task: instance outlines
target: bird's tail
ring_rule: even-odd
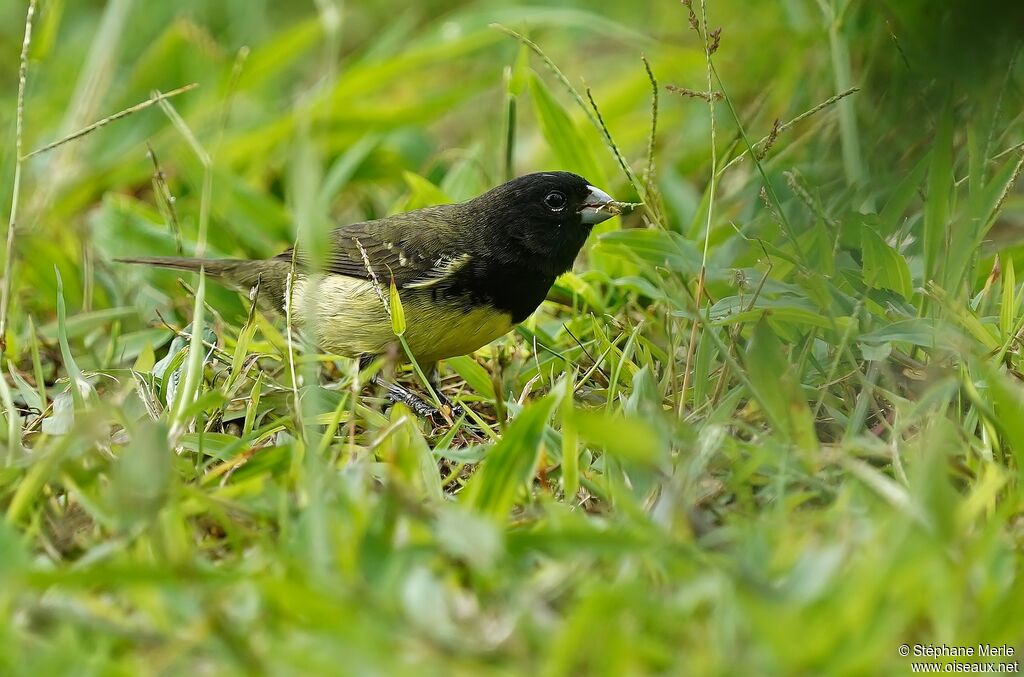
[[[183,270],[198,271],[203,267],[207,274],[216,277],[223,276],[233,269],[237,268],[244,261],[227,259],[221,260],[183,257],[155,256],[151,257],[137,257],[115,258],[116,262],[123,263],[145,265]]]
[[[259,286],[261,303],[276,309],[282,302],[285,284],[290,266],[288,261],[225,259],[210,259],[183,257],[136,257],[116,258],[116,262],[152,266],[197,272],[202,268],[208,276],[218,279],[222,284],[248,294],[254,287]]]

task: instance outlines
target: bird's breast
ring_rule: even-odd
[[[525,263],[501,263],[473,258],[472,263],[461,270],[452,280],[449,288],[452,295],[472,299],[473,305],[487,305],[509,315],[514,325],[522,322],[533,313],[546,297],[556,276],[542,272]]]
[[[471,353],[509,332],[515,326],[510,315],[491,306],[467,306],[460,304],[436,304],[425,299],[419,293],[402,302],[406,312],[407,326],[405,337],[410,349],[420,363],[431,363],[438,360]]]
[[[326,351],[349,357],[384,354],[398,342],[382,298],[388,290],[377,289],[372,281],[338,275],[328,275],[315,278],[301,278],[296,281],[292,299],[292,316],[314,336],[319,346]],[[400,295],[406,320],[405,339],[418,362],[426,364],[441,359],[471,353],[508,332],[515,324],[511,313],[456,289],[445,286],[440,288],[401,290]]]

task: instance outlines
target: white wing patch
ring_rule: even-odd
[[[432,268],[421,276],[404,285],[403,288],[416,289],[422,289],[431,287],[439,283],[460,270],[467,265],[471,258],[469,254],[463,254],[456,257],[441,256],[437,259]]]

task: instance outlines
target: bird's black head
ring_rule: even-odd
[[[557,275],[568,270],[594,225],[614,216],[616,212],[608,208],[613,201],[608,194],[593,186],[584,178],[570,172],[556,171],[528,174],[493,188],[471,202],[492,235],[505,238],[508,257],[527,258],[545,273]],[[491,242],[490,247],[501,247],[503,243]]]

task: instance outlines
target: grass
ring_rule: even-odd
[[[18,84],[26,2],[0,8],[0,200],[9,216],[0,436],[0,671],[5,674],[358,673],[516,674],[891,674],[911,671],[899,645],[1023,645],[1024,561],[1024,283],[1022,64],[1008,18],[965,3],[898,2],[879,11],[847,1],[578,3],[500,9],[489,2],[437,2],[412,10],[390,3],[318,3],[302,10],[268,2],[88,3],[39,0],[23,86]],[[602,226],[535,316],[484,351],[445,363],[441,389],[466,415],[435,426],[384,400],[367,381],[375,369],[417,388],[420,377],[385,358],[360,375],[353,362],[322,354],[243,298],[194,276],[115,265],[117,255],[265,256],[320,237],[332,224],[472,196],[510,175],[546,168],[577,170],[621,200],[645,202],[644,209]],[[952,35],[972,56],[952,66],[943,59]],[[965,38],[985,34],[983,55]],[[392,302],[396,330],[405,317]]]

